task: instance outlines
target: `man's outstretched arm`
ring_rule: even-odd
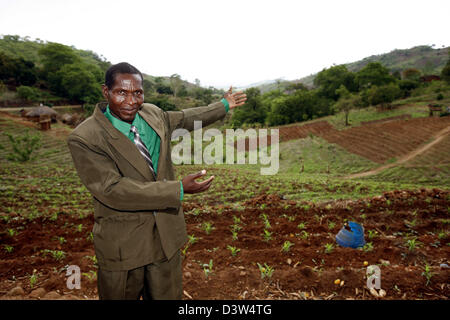
[[[170,111],[166,112],[169,122],[170,132],[172,132],[176,129],[181,128],[191,131],[194,130],[194,121],[202,121],[202,127],[205,127],[214,122],[223,118],[226,114],[228,110],[243,105],[246,101],[246,95],[242,92],[232,92],[232,87],[226,92],[222,101],[214,103],[204,107],[191,108],[180,111]]]

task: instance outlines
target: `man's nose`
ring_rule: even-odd
[[[126,99],[126,104],[131,105],[133,105],[137,103],[137,100],[133,93],[129,93],[131,94],[127,94]]]

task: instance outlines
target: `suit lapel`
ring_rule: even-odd
[[[124,135],[114,127],[111,123],[105,116],[100,108],[101,107],[96,107],[94,114],[94,118],[100,123],[108,134],[107,139],[111,146],[119,152],[140,174],[148,180],[154,180],[149,167],[143,156],[140,153],[136,146]]]

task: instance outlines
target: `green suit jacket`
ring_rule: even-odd
[[[204,107],[192,108],[179,111],[170,111],[166,112],[154,105],[145,103],[140,107],[139,114],[155,131],[161,139],[159,159],[157,171],[157,181],[155,181],[145,160],[133,142],[115,128],[105,116],[100,106],[96,106],[93,115],[77,126],[68,138],[68,144],[75,167],[82,182],[94,197],[94,225],[93,229],[94,243],[98,264],[101,268],[112,271],[129,270],[166,258],[170,259],[187,241],[186,225],[180,199],[180,181],[176,180],[171,159],[171,136],[174,129],[181,128],[193,131],[195,120],[201,120],[204,127],[222,118],[227,114],[222,101]]]

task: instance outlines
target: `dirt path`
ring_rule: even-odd
[[[438,143],[446,136],[450,133],[450,127],[446,127],[446,128],[440,131],[432,137],[433,141],[411,152],[393,163],[387,164],[372,170],[360,173],[354,174],[344,177],[345,179],[359,178],[373,175],[377,174],[382,171],[396,166],[404,163],[423,153]]]

